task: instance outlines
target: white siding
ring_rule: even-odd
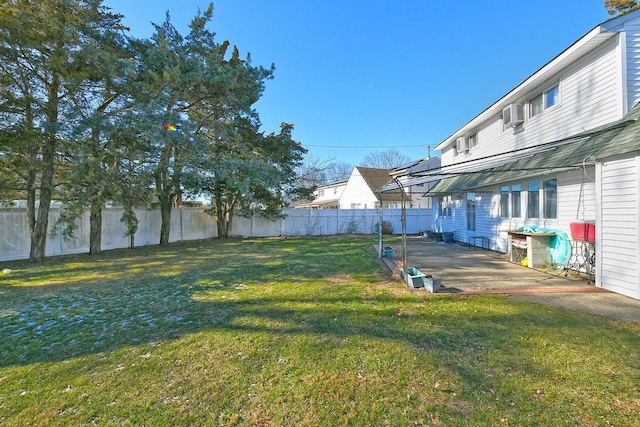
[[[500,251],[507,248],[505,244],[504,248],[500,248],[500,235],[499,231],[501,222],[499,215],[499,205],[500,195],[493,192],[476,192],[476,228],[475,233],[469,233],[469,236],[473,235],[478,236],[484,236],[489,238],[490,248]]]
[[[477,129],[478,145],[467,154],[454,155],[454,150],[452,146],[442,154],[442,164],[447,165],[463,161],[467,161],[559,140],[573,135],[611,122],[621,118],[623,114],[621,106],[623,92],[618,64],[621,59],[616,37],[611,40],[579,61],[569,66],[535,89],[519,102],[524,104],[531,98],[556,83],[560,82],[560,103],[525,121],[521,132],[514,133],[511,129],[503,130],[500,116],[495,116]]]
[[[314,202],[319,202],[336,200],[340,199],[344,190],[346,186],[346,183],[340,183],[342,184],[330,185],[321,187],[315,192],[322,194],[317,194]]]
[[[452,134],[452,139],[477,134],[477,145],[467,153],[457,154],[451,140],[441,143],[439,147],[450,144],[442,150],[442,166],[461,165],[451,168],[455,173],[489,168],[493,157],[503,154],[496,161],[510,156],[513,152],[564,139],[618,121],[640,101],[640,15],[636,12],[618,20],[624,25],[615,27],[604,24],[594,30],[613,31],[605,37],[583,38],[524,82]],[[564,231],[570,236],[570,223],[577,220],[596,220],[596,284],[610,290],[640,299],[640,230],[640,157],[611,159],[603,164],[591,165],[573,171],[523,179],[518,182],[499,183],[476,191],[489,191],[477,201],[476,235],[495,236],[492,246],[499,251],[506,251],[507,234],[502,231],[525,225],[532,225]],[[500,218],[500,186],[522,183],[522,211],[526,213],[526,183],[533,179],[544,180],[556,176],[558,180],[558,219]],[[559,83],[559,102],[530,119],[527,104],[530,99],[554,86]],[[503,128],[500,112],[509,102],[525,105],[525,122],[515,130]],[[455,216],[442,221],[442,231],[459,230],[460,224]],[[460,240],[468,235],[465,231],[456,235]]]
[[[619,72],[618,63],[620,56],[616,37],[606,44],[583,59],[562,72],[561,79],[561,104],[557,110],[553,109],[547,112],[554,112],[547,117],[544,112],[530,121],[539,117],[544,120],[541,124],[545,141],[552,141],[566,137],[609,123],[622,117],[624,111],[620,108],[622,97],[622,85]]]
[[[595,171],[592,165],[583,169],[517,180],[477,189],[476,194],[476,230],[472,232],[466,230],[466,206],[463,199],[454,204],[454,210],[452,218],[437,218],[437,206],[433,208],[434,218],[433,223],[441,227],[437,230],[451,231],[455,229],[457,241],[467,242],[468,236],[487,236],[490,240],[492,249],[504,253],[508,251],[506,230],[513,230],[525,225],[530,225],[562,231],[570,235],[569,223],[578,220],[596,220],[595,188],[594,179]],[[546,219],[542,218],[526,219],[528,193],[526,192],[528,182],[536,180],[541,182],[551,178],[558,178],[558,219]],[[500,188],[505,185],[510,187],[515,184],[521,184],[522,188],[521,199],[522,218],[500,218]]]
[[[466,194],[460,194],[455,196],[455,198],[452,203],[453,207],[453,227],[444,231],[454,231],[456,240],[462,241],[466,233],[467,224],[466,207]]]
[[[500,251],[500,248],[496,248],[496,244],[499,240],[496,232],[500,219],[498,215],[499,211],[495,209],[495,204],[497,199],[499,204],[499,196],[489,191],[475,192],[476,208],[476,225],[475,230],[467,230],[467,216],[466,193],[454,203],[454,212],[452,220],[452,226],[455,231],[455,239],[466,244],[470,236],[484,236],[488,238],[490,243],[489,248]]]
[[[590,165],[581,170],[576,170],[559,174],[558,179],[558,216],[559,228],[569,234],[569,223],[573,221],[595,221],[596,217],[595,186],[595,169],[593,165]]]
[[[342,193],[342,197],[340,199],[340,209],[350,209],[354,208],[361,209],[375,209],[377,200],[375,196],[356,167],[354,169]]]
[[[638,157],[605,161],[597,168],[601,178],[599,191],[601,199],[599,220],[596,225],[597,247],[597,285],[612,291],[635,298],[640,300],[640,287],[638,275],[638,256],[639,252],[638,233],[639,220],[638,215],[638,169],[640,161]]]
[[[625,26],[626,31],[626,73],[627,95],[627,110],[629,110],[640,101],[640,22],[632,21]]]
[[[440,216],[439,211],[439,204],[435,198],[433,209],[432,207],[433,219],[432,217],[433,230],[438,232],[447,231],[455,231],[454,218],[461,215],[461,212],[459,212],[459,208],[456,208],[456,204],[452,202],[452,216]]]

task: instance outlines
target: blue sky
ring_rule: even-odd
[[[431,145],[431,155],[439,155],[433,148],[597,25],[609,18],[601,0],[476,1],[414,0],[219,0],[214,2],[214,15],[210,29],[216,33],[218,42],[225,40],[237,45],[243,57],[250,52],[253,65],[275,66],[275,79],[268,81],[263,98],[256,104],[265,132],[278,131],[281,121],[294,124],[294,139],[301,142],[314,158],[358,165],[367,154],[393,147],[413,159],[425,158]],[[199,8],[204,11],[210,2],[206,0],[105,0],[103,4],[126,16],[124,22],[136,37],[149,37],[154,30],[150,22],[162,23],[168,9],[173,24],[183,35],[188,32],[188,24]]]

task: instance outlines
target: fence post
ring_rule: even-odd
[[[255,224],[255,212],[251,217],[250,235],[249,237],[253,237],[254,236]]]
[[[184,241],[183,222],[183,207],[182,204],[179,208],[180,216],[180,241]]]
[[[383,220],[383,208],[382,203],[380,203],[379,210],[379,215],[378,232],[379,236],[378,249],[378,258],[381,259],[383,254],[383,232],[382,228]]]

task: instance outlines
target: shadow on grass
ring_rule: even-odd
[[[0,287],[3,303],[0,309],[0,367],[65,361],[80,356],[109,352],[125,347],[178,339],[188,334],[207,332],[267,333],[281,335],[311,335],[336,341],[355,336],[403,343],[416,351],[446,353],[453,359],[459,354],[484,353],[492,347],[514,359],[531,349],[532,343],[520,338],[533,336],[541,331],[559,331],[570,340],[577,336],[584,337],[585,321],[601,337],[598,346],[615,346],[615,338],[607,344],[606,327],[592,321],[588,315],[564,315],[558,310],[506,301],[499,297],[420,295],[406,293],[400,283],[371,286],[374,274],[383,271],[370,248],[371,239],[336,239],[313,239],[278,242],[261,241],[216,243],[204,242],[197,245],[181,245],[140,254],[123,252],[95,259],[86,256],[67,259],[53,270],[43,266],[17,271]],[[594,345],[581,338],[575,341],[575,346]],[[477,375],[477,371],[470,370],[466,375]]]
[[[108,352],[123,347],[179,339],[189,333],[208,332],[269,333],[279,335],[311,335],[339,340],[355,336],[403,342],[420,351],[444,351],[452,354],[477,351],[489,348],[520,350],[523,343],[516,340],[520,336],[531,336],[529,329],[552,329],[557,327],[558,317],[518,310],[517,306],[509,313],[481,311],[487,297],[467,297],[453,296],[401,299],[389,296],[363,297],[353,285],[333,285],[312,280],[299,280],[294,284],[279,284],[280,287],[300,287],[299,292],[282,291],[283,295],[252,297],[260,286],[279,286],[250,284],[200,286],[196,285],[148,285],[133,289],[122,288],[115,292],[96,290],[79,293],[73,290],[64,295],[39,299],[11,314],[6,308],[0,310],[4,325],[0,328],[0,367],[46,362],[58,362],[85,355]],[[585,326],[580,322],[563,331],[569,338]],[[516,325],[527,325],[524,329]]]

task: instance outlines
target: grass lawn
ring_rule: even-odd
[[[34,266],[25,261],[0,263],[0,270],[10,268],[10,274],[0,274],[0,425],[179,425],[226,426],[293,425],[297,426],[530,425],[640,425],[640,325],[487,295],[472,296],[425,294],[392,281],[371,248],[376,237],[348,237],[210,241],[107,252],[99,256],[82,255],[56,258]]]

